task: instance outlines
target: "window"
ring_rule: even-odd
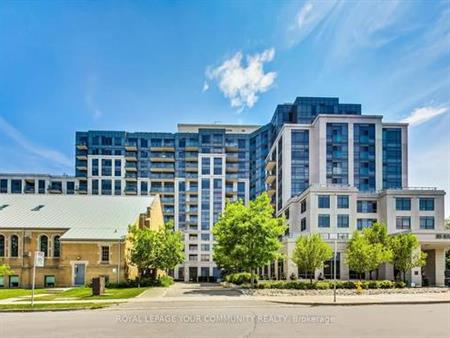
[[[339,214],[341,215],[337,215],[337,227],[340,228],[348,228],[349,226],[349,215],[345,214]]]
[[[376,213],[377,211],[377,203],[376,201],[364,200],[359,200],[361,201],[357,201],[357,212],[362,213]]]
[[[202,163],[202,175],[209,175],[210,173],[210,158],[202,158],[201,165]]]
[[[98,176],[99,174],[99,160],[97,159],[92,159],[92,176]]]
[[[201,261],[204,262],[209,262],[210,260],[210,255],[208,254],[201,254]]]
[[[305,217],[303,218],[302,218],[300,223],[301,227],[301,229],[299,230],[304,231],[306,230],[306,217]]]
[[[0,193],[7,193],[8,187],[8,183],[7,179],[1,179],[0,182]]]
[[[60,257],[60,236],[58,235],[59,236],[55,236],[53,240],[53,257]]]
[[[430,216],[426,216],[424,217],[420,217],[420,229],[434,229],[435,226],[434,217]]]
[[[148,182],[142,181],[141,182],[141,195],[147,195],[148,193]]]
[[[75,182],[71,181],[67,181],[69,182],[66,182],[66,188],[67,194],[74,194],[75,190]]]
[[[208,244],[201,244],[201,251],[209,251],[210,249],[210,245]]]
[[[209,241],[210,239],[210,235],[208,234],[201,234],[201,240],[204,241]]]
[[[102,176],[112,176],[112,160],[110,159],[103,159],[102,162]]]
[[[10,256],[13,257],[19,257],[19,239],[17,235],[13,235],[11,236],[10,251]]]
[[[396,210],[400,210],[407,211],[411,210],[411,199],[409,198],[396,198]]]
[[[5,257],[5,237],[2,235],[0,235],[0,257]]]
[[[214,175],[222,175],[222,158],[214,158]]]
[[[120,177],[121,175],[121,161],[120,159],[116,159],[114,162],[114,174],[116,177]]]
[[[48,237],[45,235],[41,235],[39,239],[39,247],[40,251],[44,252],[44,256],[47,257],[48,257]]]
[[[420,211],[433,211],[434,209],[434,198],[420,198],[419,201],[419,207]]]
[[[357,230],[362,230],[365,228],[371,227],[373,224],[377,222],[377,219],[362,219],[358,218],[357,221]]]
[[[302,213],[306,212],[307,206],[306,199],[302,201],[300,206],[301,208],[301,213]]]
[[[112,181],[110,180],[103,180],[101,181],[102,185],[102,195],[111,195],[112,193]]]
[[[38,183],[38,193],[40,194],[44,194],[45,192],[45,180],[39,180]]]
[[[109,246],[102,246],[101,249],[101,262],[104,263],[109,263]]]
[[[117,195],[121,195],[121,182],[120,180],[116,180],[114,183],[114,194]]]
[[[321,228],[329,228],[330,226],[330,215],[326,214],[319,214],[318,217],[318,227]]]
[[[338,195],[337,198],[337,207],[341,209],[348,209],[349,207],[349,196],[345,195]]]
[[[17,180],[13,179],[12,181],[11,179],[11,193],[22,193],[22,180]]]
[[[98,180],[94,179],[96,180],[92,180],[92,194],[97,195],[99,192],[99,184]]]
[[[410,217],[406,217],[402,216],[403,217],[396,217],[396,228],[399,229],[410,229],[411,227],[411,221]]]
[[[53,275],[48,275],[44,277],[44,286],[47,287],[54,287],[55,285],[55,276]]]
[[[198,261],[198,256],[196,254],[192,254],[190,255],[189,256],[189,261],[194,262]]]
[[[11,288],[15,287],[19,287],[19,276],[15,275],[11,275],[10,277],[9,275],[9,287]]]
[[[330,206],[330,196],[328,195],[319,195],[318,198],[318,202],[319,208],[329,208]]]

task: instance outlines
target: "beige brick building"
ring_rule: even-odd
[[[14,272],[9,276],[0,276],[0,287],[30,287],[32,282],[33,258],[35,251],[43,251],[45,255],[45,267],[36,268],[36,287],[84,285],[90,283],[93,277],[104,276],[112,283],[136,276],[136,269],[129,264],[127,257],[128,246],[127,237],[129,224],[158,230],[163,224],[163,216],[159,196],[134,197],[116,196],[43,195],[22,195],[7,194],[0,196],[0,264],[8,264]]]

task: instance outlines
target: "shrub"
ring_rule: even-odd
[[[332,288],[333,284],[329,282],[325,281],[320,281],[318,282],[313,284],[313,289],[322,290],[326,290]]]
[[[240,273],[235,273],[229,274],[225,277],[225,281],[231,283],[238,285],[240,285],[246,283],[251,283],[251,277],[252,277],[251,273],[247,272],[238,272]],[[258,277],[255,273],[254,276],[256,282],[258,279]]]
[[[396,288],[404,288],[406,287],[406,283],[402,281],[396,281],[395,283],[394,281],[395,287]]]
[[[394,282],[388,280],[384,280],[382,281],[378,281],[379,285],[379,288],[383,289],[387,289],[394,288],[395,286]]]

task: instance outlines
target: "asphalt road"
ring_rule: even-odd
[[[265,301],[243,299],[235,292],[212,287],[205,288],[182,285],[154,298],[151,294],[136,301],[101,310],[57,312],[21,313],[0,313],[0,337],[156,337],[331,337],[409,337],[448,337],[450,330],[450,304],[334,306],[321,306],[287,305]]]

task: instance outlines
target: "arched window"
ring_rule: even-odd
[[[60,257],[60,236],[55,236],[53,240],[53,257]]]
[[[39,247],[40,251],[44,252],[44,256],[47,257],[48,255],[48,237],[45,235],[41,235],[40,238],[39,243]]]
[[[17,235],[12,235],[11,238],[11,242],[10,246],[11,246],[10,256],[13,257],[18,257],[19,255],[19,239]]]
[[[2,235],[0,235],[0,257],[5,257],[5,237]]]

